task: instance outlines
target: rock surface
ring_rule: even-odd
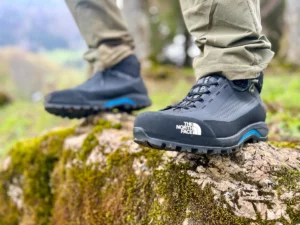
[[[222,156],[205,156],[183,153],[158,151],[140,147],[132,141],[132,128],[134,117],[120,114],[114,115],[107,114],[86,120],[82,125],[74,129],[51,132],[43,137],[22,142],[16,145],[4,162],[0,174],[0,224],[103,224],[182,224],[186,225],[203,224],[229,225],[238,224],[290,224],[295,225],[300,223],[300,152],[293,149],[278,149],[267,143],[250,145],[234,155]]]

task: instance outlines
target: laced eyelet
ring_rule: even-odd
[[[212,95],[212,93],[209,89],[213,86],[218,87],[220,86],[219,82],[210,82],[208,83],[198,83],[192,87],[192,89],[187,95],[185,99],[179,104],[174,105],[174,110],[182,108],[183,109],[197,108],[196,104],[194,103],[199,102],[203,103],[206,101],[201,97],[204,95]]]

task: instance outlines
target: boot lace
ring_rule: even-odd
[[[209,77],[202,78],[193,86],[191,90],[184,99],[180,102],[174,105],[168,106],[167,109],[172,109],[176,110],[185,109],[196,108],[196,107],[195,103],[200,102],[204,102],[203,96],[206,95],[210,95],[211,93],[209,89],[213,86],[217,87],[220,84],[217,82],[218,78],[216,77],[209,76]],[[213,78],[215,79],[210,79]]]

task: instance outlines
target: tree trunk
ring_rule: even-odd
[[[284,30],[284,17],[285,1],[281,0],[261,0],[261,14],[263,27],[263,31],[271,42],[272,44],[272,50],[276,53],[278,53],[280,49],[281,40]]]
[[[300,66],[300,1],[298,0],[287,0],[287,8],[285,17],[287,28],[287,35],[288,47],[286,57],[287,55],[287,61],[293,64],[298,65]]]
[[[192,62],[191,64],[192,60],[188,53],[189,49],[191,45],[191,36],[188,30],[186,28],[184,34],[185,38],[185,42],[184,46],[185,54],[185,60],[183,66],[187,67],[191,66]]]
[[[136,49],[135,51],[139,59],[143,62],[148,61],[148,58],[150,54],[150,44],[151,40],[150,29],[150,24],[148,15],[147,10],[148,9],[147,5],[147,1],[141,0],[127,0],[125,1],[123,0],[122,9],[124,18],[129,26],[129,30],[133,37],[135,41],[136,45]]]

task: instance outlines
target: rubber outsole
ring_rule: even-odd
[[[130,113],[133,111],[140,110],[148,107],[152,104],[150,103],[143,105],[130,105],[128,104],[120,105],[113,107],[108,107],[92,106],[86,105],[82,106],[78,105],[72,105],[50,104],[45,104],[45,110],[49,113],[63,118],[76,119],[85,118],[89,116],[95,115],[101,112],[113,112],[116,110],[119,112],[123,112]]]
[[[255,134],[244,136],[236,145],[228,147],[224,147],[200,146],[191,145],[163,140],[158,139],[149,137],[146,133],[142,128],[134,127],[134,137],[135,137],[134,141],[138,144],[147,147],[159,150],[168,150],[180,152],[184,152],[198,154],[216,155],[218,154],[225,155],[235,153],[241,150],[246,144],[251,143],[266,142],[268,138],[267,139],[267,135],[264,137],[260,137]],[[267,132],[267,130],[263,132]]]
[[[103,100],[97,101],[86,101],[81,105],[71,104],[53,103],[45,101],[44,106],[46,111],[52,114],[60,117],[72,119],[76,119],[85,118],[89,116],[95,115],[101,112],[116,112],[114,111],[120,112],[131,113],[132,111],[139,110],[149,107],[152,103],[148,96],[143,94],[130,94],[117,98],[104,101]]]

